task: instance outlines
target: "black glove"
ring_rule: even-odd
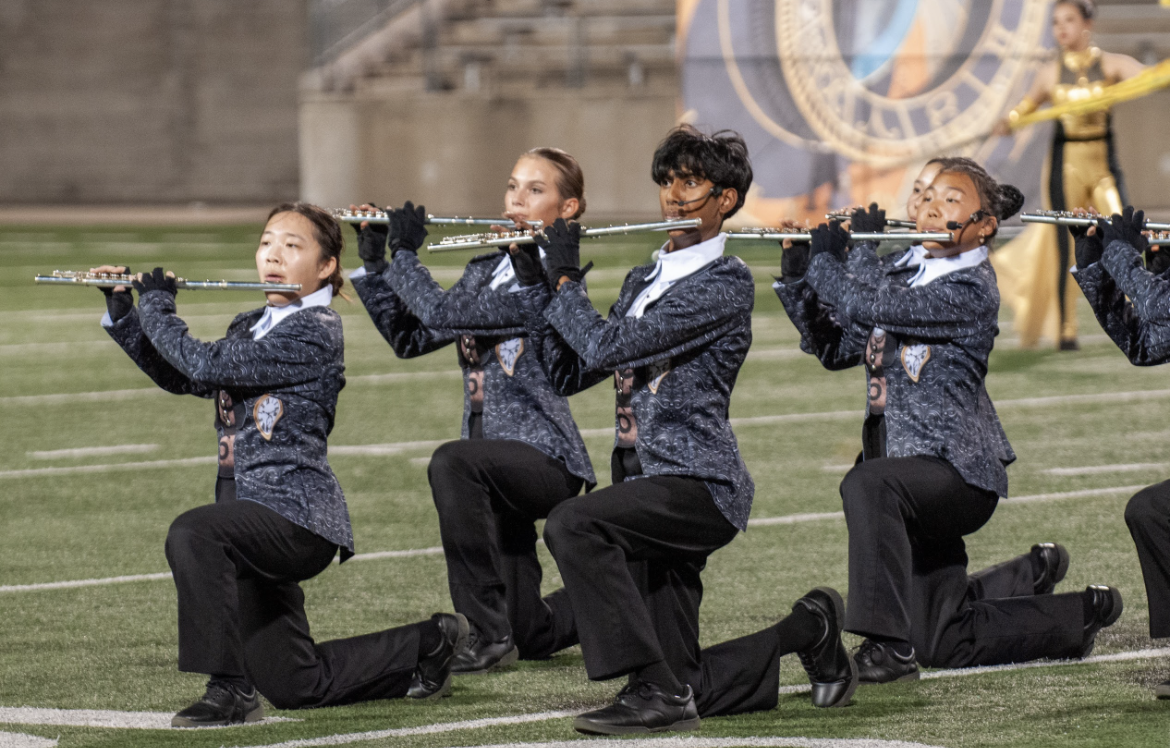
[[[1146,251],[1145,257],[1147,270],[1156,275],[1163,275],[1170,267],[1170,245],[1162,245],[1160,246],[1151,246]]]
[[[402,209],[395,209],[390,211],[389,236],[389,245],[392,257],[400,251],[416,252],[422,245],[428,233],[425,227],[426,221],[426,211],[422,205],[415,207],[411,201],[407,201]]]
[[[576,222],[568,223],[562,218],[558,218],[551,226],[547,226],[535,235],[536,244],[545,250],[550,282],[555,290],[559,279],[563,276],[578,282],[584,277],[584,271],[580,268],[579,249],[581,226]]]
[[[354,223],[353,227],[357,235],[358,249],[359,256],[363,261],[366,271],[370,273],[380,273],[385,270],[388,264],[385,259],[387,240],[390,228],[388,224],[370,223],[364,229],[360,227],[360,223]],[[371,201],[370,205],[375,205]]]
[[[1101,259],[1104,249],[1104,245],[1102,241],[1102,229],[1098,228],[1095,235],[1088,235],[1089,226],[1070,226],[1069,229],[1074,238],[1074,243],[1076,262],[1078,269],[1084,269]]]
[[[539,255],[539,246],[533,243],[521,244],[517,246],[517,251],[511,253],[511,261],[519,285],[526,287],[541,285],[546,282],[546,276]]]
[[[811,248],[809,256],[810,261],[822,253],[828,253],[840,262],[845,262],[846,250],[850,240],[850,233],[843,229],[839,221],[833,220],[827,225],[823,223],[811,231]]]
[[[810,245],[806,242],[794,242],[791,247],[783,249],[781,260],[781,282],[786,284],[798,281],[807,273],[810,257]]]
[[[885,211],[879,208],[877,203],[870,203],[868,210],[860,208],[853,210],[851,217],[851,232],[868,233],[882,233],[886,225],[886,216]]]
[[[177,284],[175,278],[167,276],[162,267],[157,267],[151,272],[142,274],[141,280],[137,280],[133,281],[133,286],[139,294],[140,298],[147,293],[156,290],[160,290],[170,294],[173,296],[177,295]]]
[[[1145,254],[1148,248],[1148,241],[1142,233],[1145,221],[1144,211],[1135,211],[1133,206],[1126,206],[1122,215],[1113,214],[1111,222],[1103,218],[1098,221],[1103,246],[1107,247],[1114,241],[1122,241],[1137,249],[1139,253]]]
[[[108,315],[113,322],[117,322],[128,314],[133,307],[133,296],[129,288],[132,284],[128,281],[126,290],[119,292],[115,292],[113,287],[99,287],[105,297]],[[130,267],[125,267],[122,274],[131,274]]]

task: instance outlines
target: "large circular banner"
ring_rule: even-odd
[[[681,118],[708,130],[728,128],[739,131],[747,139],[756,176],[741,222],[772,224],[783,218],[821,218],[828,210],[877,200],[893,215],[900,215],[914,177],[925,161],[943,154],[975,157],[996,176],[1023,189],[1030,205],[1039,205],[1040,176],[1050,137],[1049,126],[1029,128],[1008,139],[989,135],[996,122],[1023,96],[1039,66],[1051,58],[1050,3],[1045,0],[678,0],[679,46],[682,56]]]

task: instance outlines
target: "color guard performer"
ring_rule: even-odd
[[[502,250],[472,258],[455,286],[444,291],[416,257],[426,235],[424,210],[409,203],[391,212],[389,227],[364,226],[359,230],[359,249],[365,266],[351,277],[375,324],[399,357],[414,357],[455,342],[465,382],[462,440],[446,443],[433,454],[428,470],[447,563],[450,593],[456,610],[471,620],[471,637],[453,664],[454,673],[481,673],[514,663],[518,658],[541,659],[577,642],[572,609],[563,589],[541,599],[542,570],[536,552],[535,520],[546,517],[556,505],[595,485],[594,471],[563,392],[550,382],[532,351],[521,315],[513,301],[518,284],[509,254]],[[574,157],[555,148],[537,148],[521,156],[512,171],[505,196],[505,216],[519,225],[579,217],[585,210],[584,177]],[[385,260],[387,233],[393,262]]]
[[[1074,262],[1067,232],[1061,227],[1034,227],[996,253],[994,262],[1004,294],[1015,314],[1014,324],[1022,348],[1033,348],[1042,334],[1057,339],[1060,350],[1077,350],[1076,294],[1068,272]],[[1029,93],[1016,105],[995,132],[1007,136],[1016,120],[1045,105],[1101,98],[1105,87],[1137,76],[1145,67],[1131,56],[1103,51],[1091,43],[1096,6],[1092,0],[1057,0],[1052,9],[1053,35],[1060,48],[1057,59],[1040,70]],[[1117,159],[1110,112],[1107,108],[1081,114],[1064,114],[1056,123],[1044,180],[1046,209],[1067,210],[1092,207],[1106,215],[1120,213],[1125,199],[1123,182]]]
[[[208,344],[193,338],[175,310],[175,279],[157,268],[133,283],[140,296],[137,310],[127,288],[110,289],[103,326],[144,372],[166,391],[214,399],[220,443],[220,470],[215,503],[185,512],[172,523],[165,546],[178,594],[179,670],[210,675],[204,697],[173,717],[174,727],[197,727],[249,722],[264,718],[258,692],[282,710],[396,697],[429,698],[449,691],[450,662],[467,637],[467,622],[461,615],[437,614],[427,621],[351,638],[317,643],[311,637],[300,583],[324,571],[340,551],[343,562],[355,552],[345,497],[327,461],[327,437],[332,428],[338,394],[344,385],[342,320],[328,305],[343,283],[339,262],[343,244],[339,226],[323,209],[302,203],[287,203],[272,210],[260,240],[255,260],[261,281],[302,285],[297,292],[267,292],[267,306],[236,316],[223,339]],[[94,272],[125,272],[108,265]]]
[[[652,170],[664,218],[702,218],[701,229],[672,232],[656,263],[631,270],[607,319],[595,312],[582,283],[578,241],[581,227],[559,220],[540,237],[551,276],[545,281],[534,249],[517,252],[513,258],[524,289],[516,296],[530,313],[529,334],[552,380],[565,390],[581,390],[612,377],[617,391],[616,442],[612,458],[613,486],[563,502],[550,513],[543,533],[561,572],[576,615],[587,673],[595,681],[630,676],[611,705],[577,716],[573,727],[586,734],[615,734],[697,729],[701,717],[773,708],[777,702],[779,657],[797,651],[813,683],[813,703],[826,707],[848,704],[857,679],[840,638],[841,598],[834,590],[818,587],[796,602],[789,616],[766,630],[699,651],[700,575],[709,556],[746,529],[754,488],[728,421],[729,398],[750,343],[754,285],[751,272],[739,258],[724,256],[723,220],[741,207],[753,176],[743,139],[728,131],[709,136],[684,125],[671,132],[655,152]]]
[[[996,335],[999,301],[987,248],[1001,220],[1015,214],[1023,204],[1018,189],[998,185],[981,167],[967,159],[949,159],[924,194],[916,222],[920,231],[953,231],[954,242],[930,242],[879,261],[873,244],[860,244],[844,257],[849,235],[836,224],[814,230],[811,262],[803,279],[788,276],[777,290],[802,338],[801,346],[833,371],[865,363],[869,397],[863,429],[863,456],[840,485],[849,532],[849,600],[844,629],[867,638],[855,655],[863,684],[918,678],[918,666],[959,667],[1088,655],[1098,631],[1116,621],[1123,607],[1118,590],[1094,585],[1082,593],[1047,595],[1067,564],[1058,553],[1035,552],[1013,560],[982,589],[978,576],[968,578],[964,536],[982,528],[1007,490],[1006,466],[1015,459],[984,386],[988,358]],[[853,230],[872,230],[873,215],[854,213]]]
[[[1073,228],[1077,269],[1074,275],[1104,330],[1134,365],[1149,366],[1170,362],[1170,280],[1164,274],[1153,270],[1148,244],[1143,232],[1145,214],[1128,205],[1122,215],[1114,214],[1111,220],[1101,219],[1098,226]],[[1170,480],[1146,488],[1134,495],[1126,507],[1125,519],[1136,546],[1148,599],[1150,636],[1154,638],[1170,637]],[[1170,679],[1154,687],[1158,699],[1170,699]]]

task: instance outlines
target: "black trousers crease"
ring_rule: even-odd
[[[562,503],[551,512],[543,534],[560,570],[576,616],[587,674],[592,680],[606,680],[626,675],[657,661],[665,661],[680,682],[693,686],[700,715],[707,716],[770,709],[778,702],[779,657],[787,651],[774,627],[700,650],[699,643],[699,611],[703,593],[701,575],[709,555],[731,541],[738,532],[717,509],[704,482],[688,477],[654,476],[630,480]]]
[[[849,589],[845,630],[861,635],[908,640],[915,648],[919,663],[932,667],[962,667],[1079,656],[1083,637],[1083,607],[1081,593],[1031,595],[1032,572],[1026,555],[968,576],[964,536],[975,532],[991,518],[999,499],[993,493],[969,486],[948,462],[931,456],[871,459],[855,466],[840,485],[849,535]]]
[[[277,708],[316,707],[404,695],[418,661],[418,632],[414,624],[359,636],[318,643],[313,640],[304,607],[304,595],[299,583],[325,571],[338,551],[336,546],[258,503],[232,499],[227,493],[233,486],[217,486],[218,502],[184,512],[172,524],[165,544],[178,595],[179,667],[181,671],[246,678]]]
[[[471,439],[445,443],[433,455],[428,470],[447,565],[449,589],[455,610],[467,616],[486,640],[497,641],[511,634],[524,659],[541,659],[578,642],[570,600],[563,590],[541,597],[542,568],[536,552],[537,535],[535,521],[546,517],[555,506],[579,493],[584,481],[568,471],[564,463],[520,441]]]

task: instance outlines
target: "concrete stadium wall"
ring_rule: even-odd
[[[303,93],[301,112],[302,196],[307,200],[334,208],[375,199],[380,205],[398,205],[407,199],[423,203],[433,213],[497,215],[502,209],[506,182],[517,157],[529,148],[554,145],[575,155],[586,174],[587,214],[614,218],[654,215],[658,212],[657,193],[649,177],[650,158],[659,140],[675,122],[674,90],[639,93],[552,91],[524,98],[492,98],[467,94],[339,95]]]
[[[308,60],[305,0],[1,0],[0,17],[0,203],[271,202],[299,195],[297,137],[297,81]]]

